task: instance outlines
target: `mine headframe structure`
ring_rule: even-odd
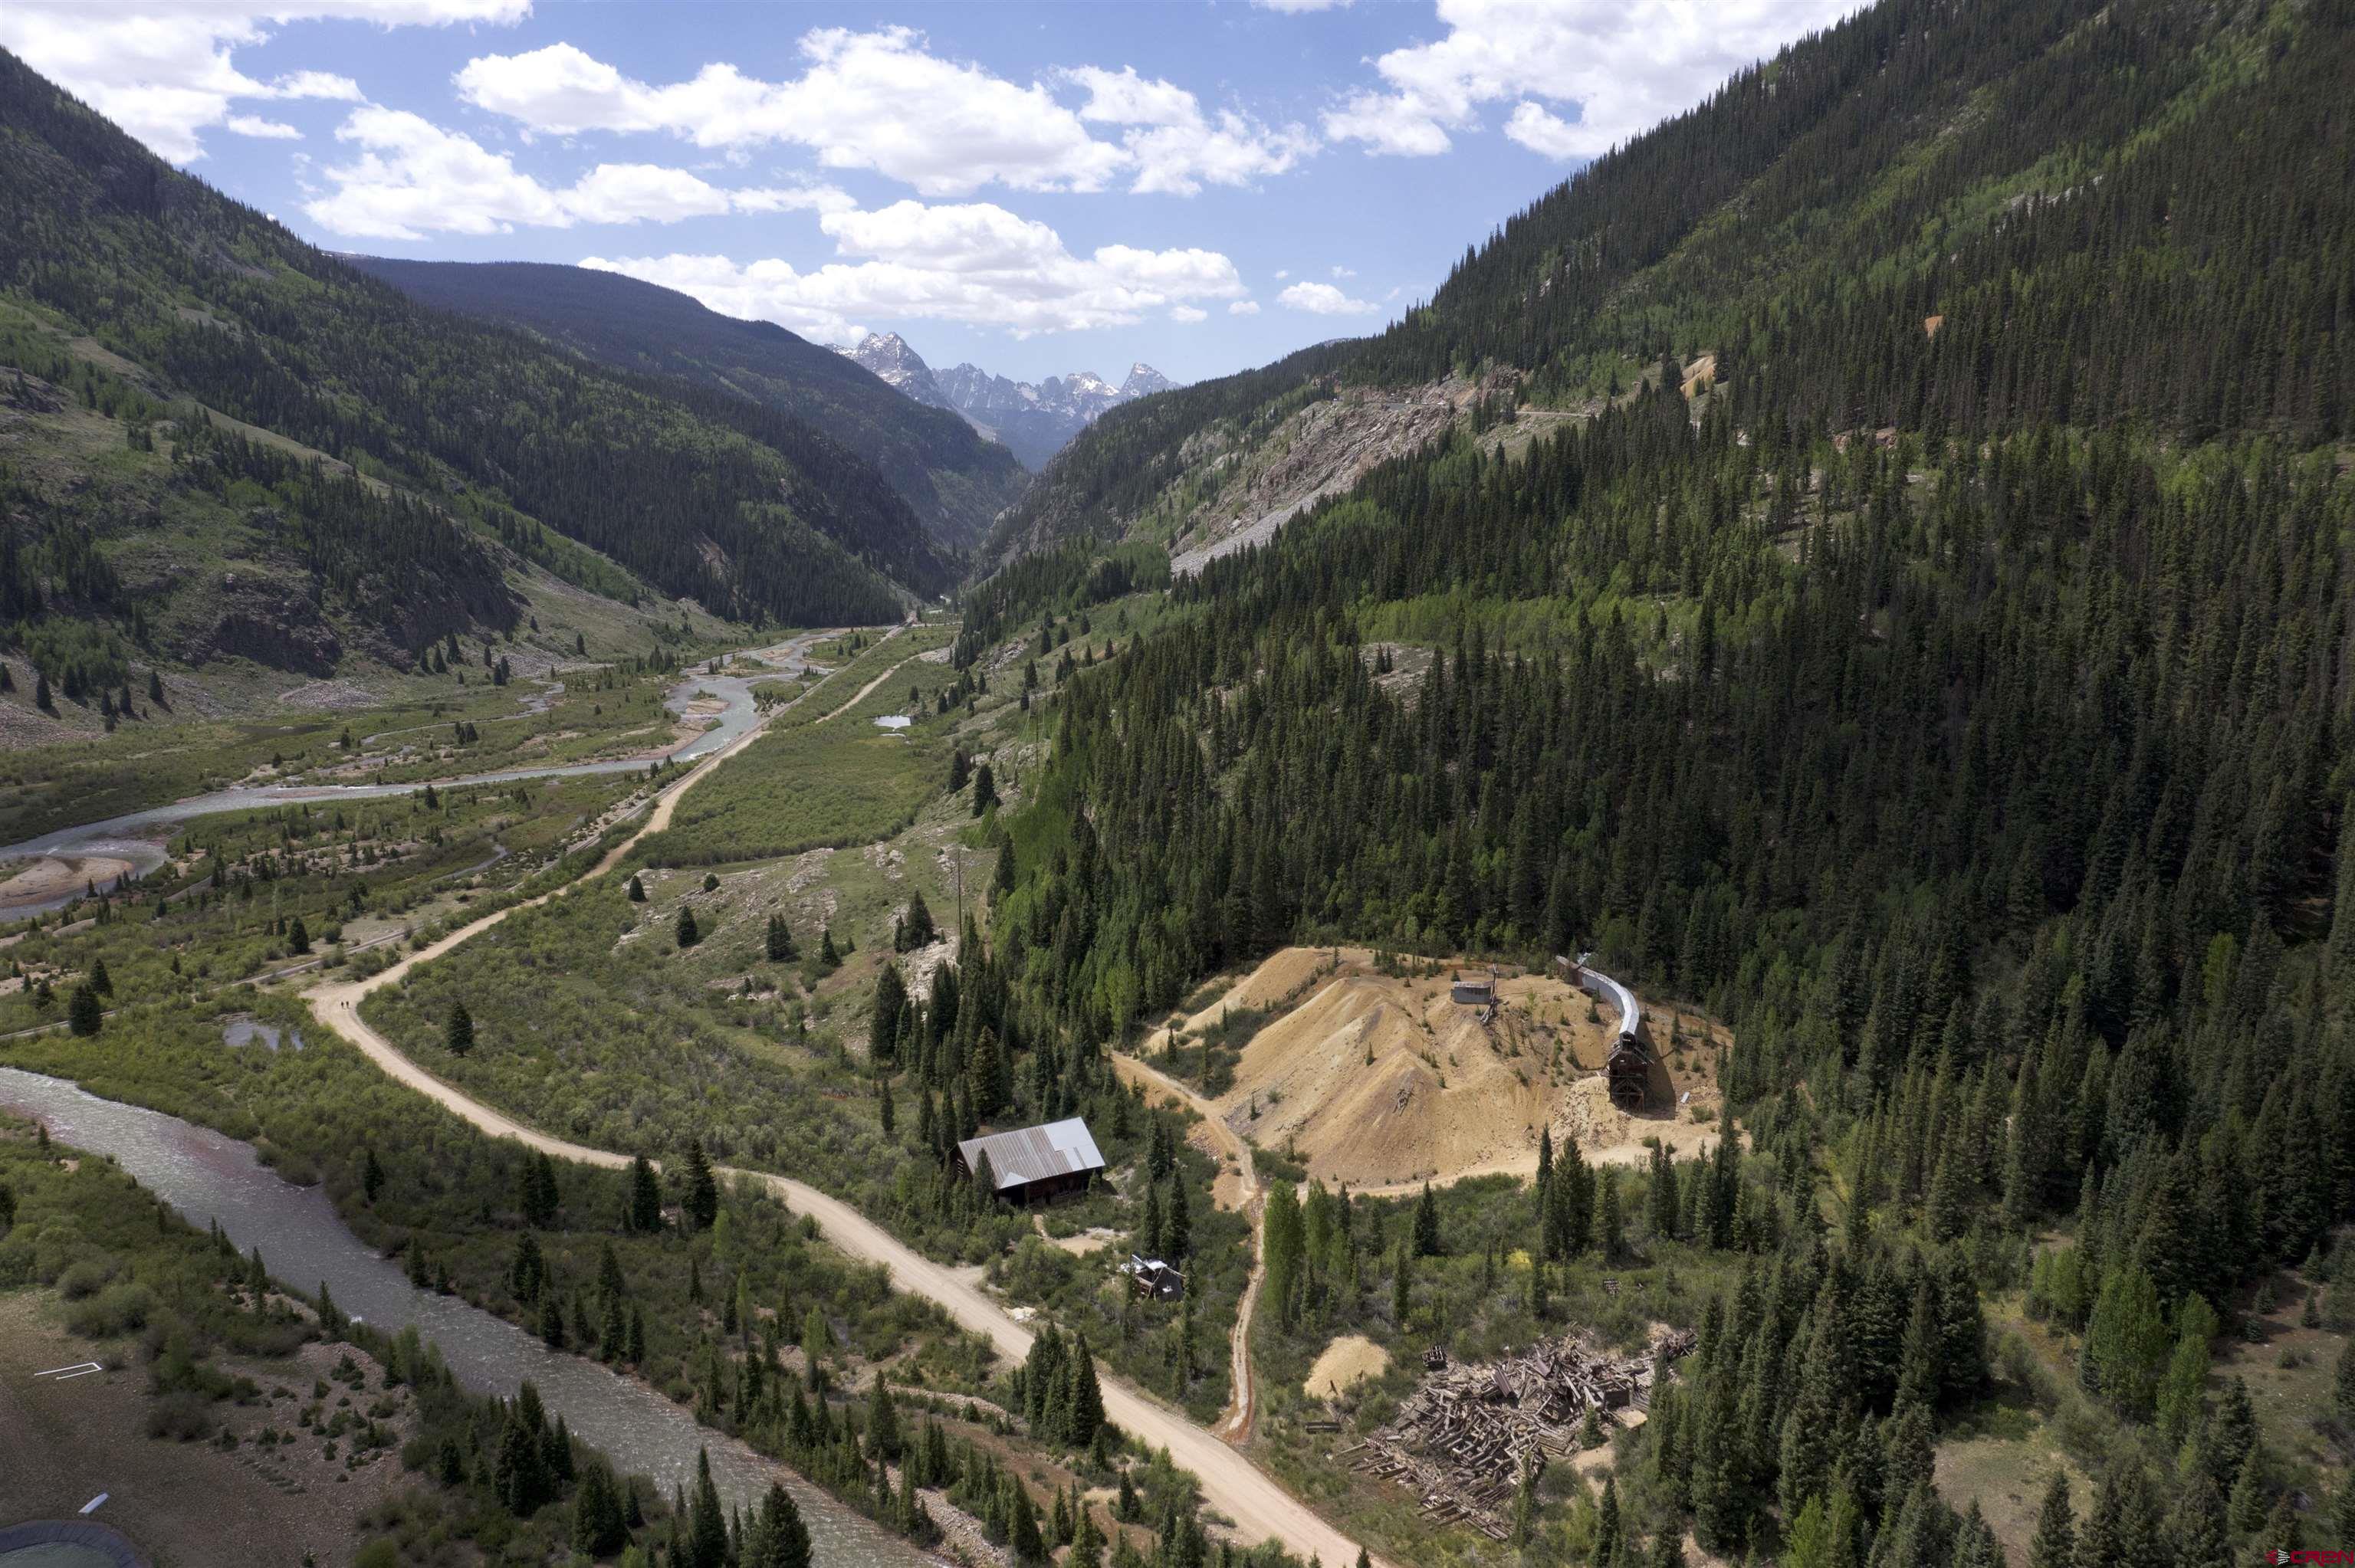
[[[1631,1033],[1619,1035],[1606,1058],[1605,1070],[1609,1095],[1614,1103],[1625,1110],[1641,1109],[1648,1097],[1652,1060],[1648,1046],[1637,1036]]]

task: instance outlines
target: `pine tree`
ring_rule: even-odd
[[[104,1012],[99,994],[88,985],[77,985],[69,995],[68,1016],[70,1033],[75,1036],[87,1038],[97,1035],[103,1026]]]
[[[1163,1230],[1164,1256],[1171,1263],[1182,1266],[1191,1255],[1188,1202],[1184,1179],[1180,1174],[1173,1177],[1169,1184],[1169,1200],[1164,1213]]]
[[[1426,1181],[1423,1184],[1414,1216],[1413,1228],[1414,1251],[1418,1257],[1433,1257],[1442,1255],[1444,1250],[1435,1197],[1431,1184]]]
[[[1614,1476],[1606,1471],[1597,1508],[1593,1562],[1594,1568],[1607,1568],[1615,1562],[1623,1543],[1623,1522]]]
[[[627,1543],[628,1533],[614,1478],[602,1460],[589,1464],[582,1471],[574,1499],[571,1544],[576,1551],[593,1558],[612,1557]]]
[[[761,1506],[750,1536],[741,1568],[812,1568],[812,1543],[808,1530],[788,1491],[773,1481]]]
[[[1607,1169],[1601,1171],[1596,1209],[1595,1239],[1606,1263],[1616,1263],[1623,1257],[1625,1250],[1624,1229],[1617,1170]]]
[[[682,1199],[682,1212],[694,1230],[709,1230],[718,1216],[719,1192],[715,1176],[699,1139],[690,1137],[686,1156],[686,1171]]]
[[[675,923],[676,947],[682,951],[691,948],[702,938],[692,907],[682,904]]]
[[[1040,1531],[1036,1510],[1027,1492],[1018,1482],[1008,1478],[1009,1495],[1008,1549],[1016,1563],[1028,1565],[1043,1564],[1049,1561],[1048,1550]]]
[[[2264,1527],[2273,1491],[2265,1477],[2262,1448],[2253,1448],[2243,1460],[2227,1501],[2227,1517],[2232,1530],[2243,1534],[2253,1534]]]
[[[2195,1476],[2179,1495],[2167,1520],[2166,1533],[2175,1568],[2229,1568],[2235,1560],[2224,1531],[2225,1510],[2223,1502],[2207,1476]]]
[[[1077,1511],[1070,1551],[1064,1561],[1064,1568],[1103,1568],[1103,1537],[1093,1518],[1092,1511],[1082,1503]]]
[[[868,1407],[867,1441],[870,1458],[893,1463],[901,1457],[902,1444],[895,1405],[887,1380],[879,1372],[872,1382]]]
[[[2056,1469],[2046,1489],[2029,1552],[2028,1568],[2076,1568],[2076,1534],[2067,1475]]]
[[[719,1500],[710,1469],[708,1449],[700,1449],[687,1534],[687,1553],[681,1568],[728,1568],[730,1553],[726,1514]]]
[[[546,1229],[555,1219],[561,1199],[552,1160],[543,1153],[527,1150],[518,1171],[518,1211],[527,1225]]]
[[[629,901],[634,903],[644,903],[647,901],[647,894],[639,874],[634,873],[629,879],[626,895]]]
[[[1072,1447],[1088,1447],[1105,1427],[1105,1414],[1099,1381],[1091,1348],[1084,1331],[1078,1336],[1071,1362],[1071,1394],[1064,1418],[1065,1440]]]
[[[787,921],[782,914],[772,914],[767,923],[764,948],[766,959],[772,962],[789,962],[799,955]]]
[[[872,1001],[868,1046],[870,1061],[879,1065],[894,1061],[899,1033],[910,1003],[906,986],[895,962],[886,961],[879,973]]]
[[[660,1188],[652,1164],[642,1152],[633,1157],[630,1169],[629,1192],[625,1229],[641,1234],[651,1233],[660,1228],[662,1222],[662,1202]]]
[[[2153,1411],[2161,1365],[2168,1354],[2170,1342],[2153,1283],[2144,1270],[2131,1266],[2109,1270],[2088,1325],[2081,1356],[2082,1381],[2132,1419],[2147,1419]]]
[[[453,1055],[463,1057],[470,1053],[475,1043],[474,1026],[470,1013],[463,1001],[453,1002],[446,1021],[444,1041],[445,1049]]]

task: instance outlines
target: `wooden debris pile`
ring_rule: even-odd
[[[1344,1453],[1359,1470],[1395,1481],[1420,1495],[1422,1516],[1439,1523],[1464,1523],[1504,1542],[1514,1495],[1524,1468],[1574,1453],[1586,1412],[1648,1407],[1656,1357],[1671,1360],[1690,1351],[1694,1336],[1687,1331],[1662,1334],[1645,1356],[1614,1356],[1577,1333],[1542,1341],[1495,1363],[1445,1365],[1444,1356],[1390,1424]]]

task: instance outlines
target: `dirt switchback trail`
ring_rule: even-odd
[[[1114,1053],[1115,1066],[1131,1077],[1174,1095],[1199,1113],[1212,1134],[1237,1163],[1240,1192],[1236,1208],[1249,1215],[1252,1228],[1252,1266],[1231,1338],[1232,1397],[1218,1434],[1238,1446],[1249,1440],[1255,1410],[1255,1383],[1249,1351],[1250,1326],[1264,1277],[1264,1202],[1249,1145],[1228,1126],[1211,1102],[1136,1057]]]
[[[1341,1568],[1356,1561],[1359,1546],[1209,1430],[1106,1372],[1100,1379],[1106,1414],[1125,1432],[1168,1452],[1173,1461],[1199,1478],[1205,1501],[1230,1520],[1245,1543],[1275,1538],[1295,1554]],[[359,1015],[360,1003],[369,993],[400,981],[412,968],[447,953],[527,904],[518,904],[484,916],[370,978],[320,986],[305,994],[313,1014],[392,1077],[492,1136],[510,1138],[553,1157],[612,1169],[628,1164],[628,1155],[571,1142],[541,1132],[471,1097],[410,1061]],[[1017,1361],[1027,1356],[1034,1336],[978,1287],[916,1252],[843,1202],[801,1181],[773,1173],[719,1167],[722,1178],[750,1177],[796,1211],[815,1220],[827,1241],[856,1259],[882,1265],[895,1287],[932,1300],[962,1328],[985,1336],[1000,1354]],[[529,904],[561,896],[612,870],[640,840],[666,827],[681,794],[761,733],[764,720],[665,789],[641,829],[609,853],[584,877]],[[1245,1151],[1245,1181],[1256,1186]]]

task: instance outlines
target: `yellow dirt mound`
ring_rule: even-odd
[[[1598,1074],[1609,1046],[1611,1023],[1589,1017],[1589,998],[1555,974],[1506,974],[1493,1017],[1452,1001],[1450,985],[1455,975],[1484,979],[1487,966],[1412,964],[1406,974],[1384,973],[1366,949],[1290,948],[1278,952],[1178,1027],[1190,1033],[1209,1027],[1228,1010],[1288,1008],[1265,1024],[1241,1052],[1232,1086],[1215,1107],[1231,1127],[1262,1146],[1289,1152],[1321,1180],[1366,1190],[1533,1169],[1540,1129],[1551,1126],[1558,1143],[1573,1136],[1591,1158],[1612,1158],[1654,1136],[1688,1150],[1707,1129],[1682,1122],[1689,1106],[1668,1108],[1692,1079],[1681,1071],[1664,1087],[1658,1115],[1629,1117],[1611,1107]]]
[[[1388,1351],[1361,1335],[1348,1335],[1337,1338],[1318,1356],[1304,1383],[1304,1392],[1313,1398],[1327,1399],[1345,1393],[1357,1383],[1387,1370],[1391,1359]]]

